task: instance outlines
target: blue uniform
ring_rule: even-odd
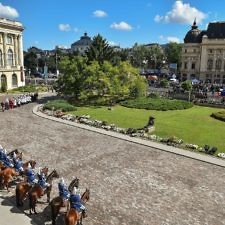
[[[6,167],[14,167],[14,166],[11,160],[7,155],[3,153],[3,156],[1,160]]]
[[[85,209],[84,205],[81,204],[81,199],[79,194],[71,194],[70,198],[70,202],[71,208],[74,208],[80,212],[84,209]]]
[[[35,174],[33,170],[31,169],[27,169],[26,174],[28,182],[28,183],[32,184],[37,183],[36,175]]]
[[[68,189],[65,184],[61,183],[58,183],[59,195],[61,197],[65,200],[68,200],[70,196],[70,194],[68,190]]]
[[[14,158],[13,159],[14,167],[17,171],[22,172],[23,171],[22,162],[20,159]]]
[[[46,178],[44,174],[42,172],[39,176],[38,174],[39,181],[38,179],[38,184],[43,188],[41,189],[45,189],[50,185],[46,182]]]

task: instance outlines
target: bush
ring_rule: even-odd
[[[221,112],[212,113],[211,116],[212,117],[214,118],[225,122],[225,111],[219,111]]]
[[[153,99],[158,98],[160,97],[158,93],[151,93],[147,96],[150,98],[155,98]]]
[[[75,111],[76,109],[73,105],[69,104],[66,100],[52,100],[54,101],[50,101],[46,103],[43,107],[43,109],[44,109],[52,110],[54,107],[54,110],[62,110],[64,112]]]
[[[121,105],[129,108],[134,108],[152,110],[166,111],[169,110],[179,110],[191,108],[194,105],[191,103],[186,101],[178,100],[171,100],[156,98],[146,98],[142,97],[144,98],[138,98],[133,100],[129,100],[123,101],[120,103]]]

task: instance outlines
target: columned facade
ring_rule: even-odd
[[[221,85],[225,85],[225,22],[214,22],[209,24],[207,30],[200,31],[194,21],[192,28],[186,35],[184,39],[184,44],[182,48],[182,57],[181,76],[182,80],[190,80],[195,78],[200,80],[204,82],[216,84]]]
[[[9,89],[25,85],[24,71],[23,66],[23,52],[22,37],[22,33],[24,29],[21,23],[20,22],[8,20],[9,19],[0,18],[0,88],[4,85]]]

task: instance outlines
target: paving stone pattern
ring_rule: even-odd
[[[32,103],[17,109],[5,112],[0,112],[0,143],[9,151],[17,148],[24,152],[24,161],[31,159],[37,160],[38,166],[48,166],[50,170],[55,169],[64,177],[67,185],[75,175],[80,179],[81,193],[87,186],[91,192],[90,201],[86,204],[88,216],[84,221],[83,225],[225,225],[225,169],[221,167],[202,162],[126,141],[48,120],[44,119],[32,114],[32,109],[36,103]],[[46,200],[46,196],[43,196],[38,204],[38,215],[31,215],[32,220],[39,225],[50,224],[50,210]],[[15,201],[13,187],[12,194],[7,194],[5,190],[0,192],[3,196],[11,201]],[[52,193],[53,197],[58,195],[57,184],[58,180],[54,180],[54,185]],[[25,201],[25,205],[22,209],[24,213],[28,213],[28,202]],[[63,214],[57,220],[58,225],[63,223]]]

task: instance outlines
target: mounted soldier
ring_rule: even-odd
[[[81,202],[81,197],[79,193],[78,192],[78,188],[74,187],[74,188],[70,196],[70,204],[71,208],[77,209],[76,210],[80,213],[82,213],[82,217],[84,218],[87,217],[85,209],[85,207]]]
[[[62,197],[63,201],[66,200],[68,200],[70,196],[70,193],[67,186],[66,186],[63,178],[61,178],[59,184],[58,182],[59,196]]]
[[[0,154],[0,160],[3,162],[4,166],[9,167],[14,167],[13,163],[12,162],[12,161],[8,155],[7,157],[7,150],[5,149],[3,149]]]
[[[13,154],[13,159],[14,167],[16,170],[17,171],[21,174],[22,174],[24,170],[22,166],[22,160],[21,160],[18,158],[17,157],[15,151]]]
[[[29,162],[28,167],[25,173],[25,174],[27,177],[27,182],[31,185],[38,183],[38,178],[37,180],[36,175]]]
[[[47,183],[45,174],[44,173],[39,166],[38,179],[38,183],[44,191],[47,187],[48,187],[51,186],[49,185],[51,184]]]

